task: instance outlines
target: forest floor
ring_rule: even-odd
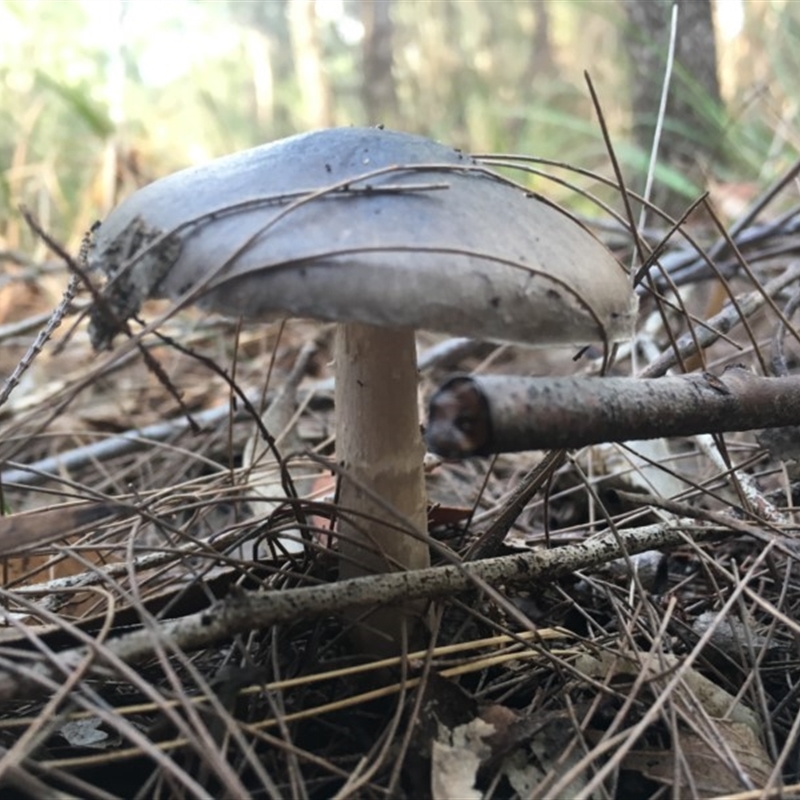
[[[332,327],[302,321],[243,327],[196,312],[180,312],[142,342],[168,380],[149,369],[139,350],[125,344],[110,353],[93,354],[81,316],[89,295],[79,294],[55,335],[23,372],[1,407],[3,626],[0,630],[0,780],[4,797],[261,797],[612,798],[800,796],[800,641],[796,430],[765,438],[754,432],[590,446],[570,453],[550,472],[542,489],[513,512],[503,544],[485,556],[520,556],[609,541],[606,557],[558,574],[486,584],[473,569],[476,542],[509,510],[545,453],[537,452],[428,463],[433,565],[466,563],[472,588],[437,592],[425,608],[429,635],[402,656],[377,663],[359,653],[349,637],[345,597],[336,594]],[[619,351],[614,372],[637,375],[672,349],[672,342],[721,314],[736,319],[730,330],[675,368],[717,375],[734,363],[776,376],[797,370],[798,337],[790,322],[798,296],[796,279],[762,297],[797,257],[797,206],[748,220],[737,232],[741,261],[708,219],[683,223],[708,258],[674,236],[643,297],[637,346]],[[424,400],[449,373],[593,374],[599,354],[490,345],[451,346],[440,336],[419,336]],[[0,292],[0,371],[8,377],[18,368],[69,279],[63,263],[33,264],[7,256]],[[283,431],[273,430],[281,457],[242,458],[257,426],[230,381],[261,411],[292,376],[298,383]],[[253,600],[273,593],[298,601],[278,618]],[[598,233],[630,263],[623,230],[603,229]],[[300,590],[332,587],[323,606],[306,605]],[[666,535],[669,547],[638,547],[636,537]],[[762,300],[745,308],[730,301],[755,292]],[[150,304],[142,315],[153,320],[165,306]],[[654,247],[666,228],[646,236]]]

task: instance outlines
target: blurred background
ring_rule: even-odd
[[[514,152],[563,161],[610,175],[610,163],[583,76],[590,73],[630,187],[642,190],[669,44],[671,2],[651,0],[0,0],[0,248],[44,256],[16,211],[24,203],[55,236],[75,250],[84,231],[130,190],[174,169],[301,131],[325,126],[379,124],[420,133],[475,152]],[[654,199],[677,215],[705,188],[729,217],[796,158],[798,131],[793,125],[800,96],[800,3],[783,0],[681,0],[679,8],[676,60]]]

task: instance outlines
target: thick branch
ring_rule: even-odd
[[[783,378],[761,378],[740,367],[732,367],[718,377],[705,373],[654,379],[622,378],[528,378],[512,376],[453,377],[432,397],[426,438],[430,450],[450,458],[539,449],[568,449],[599,443],[780,427],[800,424],[800,375]]]

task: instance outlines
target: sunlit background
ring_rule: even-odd
[[[0,0],[0,247],[34,246],[16,211],[21,202],[32,208],[49,228],[73,246],[85,228],[126,192],[173,169],[303,130],[325,126],[380,123],[420,133],[475,151],[528,153],[610,173],[609,163],[583,74],[590,73],[628,178],[641,186],[648,154],[633,136],[631,88],[642,76],[627,44],[632,34],[623,0],[429,0],[247,0]],[[713,105],[713,126],[697,146],[699,172],[684,172],[666,163],[660,176],[690,201],[707,184],[740,193],[768,181],[796,157],[800,4],[783,0],[718,0],[713,4],[721,105]],[[653,45],[666,52],[669,29]]]

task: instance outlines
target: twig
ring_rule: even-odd
[[[63,506],[50,510],[10,515],[0,518],[0,556],[29,551],[31,548],[53,542],[75,533],[88,526],[94,527],[101,522],[107,522],[125,511],[108,503],[94,503],[87,505]]]
[[[14,468],[4,471],[0,476],[0,482],[4,485],[32,486],[41,485],[50,480],[57,480],[62,470],[71,471],[80,469],[95,461],[99,461],[128,454],[159,441],[165,441],[190,431],[192,427],[184,416],[175,419],[128,431],[85,446],[75,448],[60,455],[43,459],[30,465],[14,464]],[[227,404],[195,414],[194,419],[199,430],[212,427],[229,418],[230,410]],[[252,419],[243,409],[240,413],[242,419]]]
[[[790,320],[800,305],[800,287],[795,286],[793,293],[783,309],[782,315],[777,324],[772,343],[772,350],[769,363],[772,374],[776,376],[784,376],[790,374],[786,361],[784,342]]]
[[[728,474],[728,479],[738,486],[744,496],[744,500],[759,517],[771,523],[784,524],[789,521],[787,514],[781,511],[765,498],[753,477],[743,470],[739,469],[732,469],[725,461],[717,443],[711,435],[702,434],[695,437],[695,441],[699,448],[720,471]]]
[[[565,451],[559,450],[549,452],[542,461],[532,468],[521,480],[504,504],[490,526],[470,547],[464,557],[465,561],[479,560],[497,556],[505,538],[525,507],[541,487],[550,479],[554,472],[565,462]]]
[[[13,322],[0,325],[0,342],[26,334],[47,324],[50,319],[54,316],[55,311],[49,311],[44,313],[35,315]],[[77,312],[82,312],[89,306],[85,304],[71,303],[67,309],[67,315]]]
[[[10,376],[6,379],[0,392],[0,406],[2,406],[19,383],[22,376],[41,352],[45,345],[68,312],[79,286],[79,281],[76,276],[72,276],[63,294],[60,302],[49,316],[46,325],[39,333],[33,343],[16,366]]]

